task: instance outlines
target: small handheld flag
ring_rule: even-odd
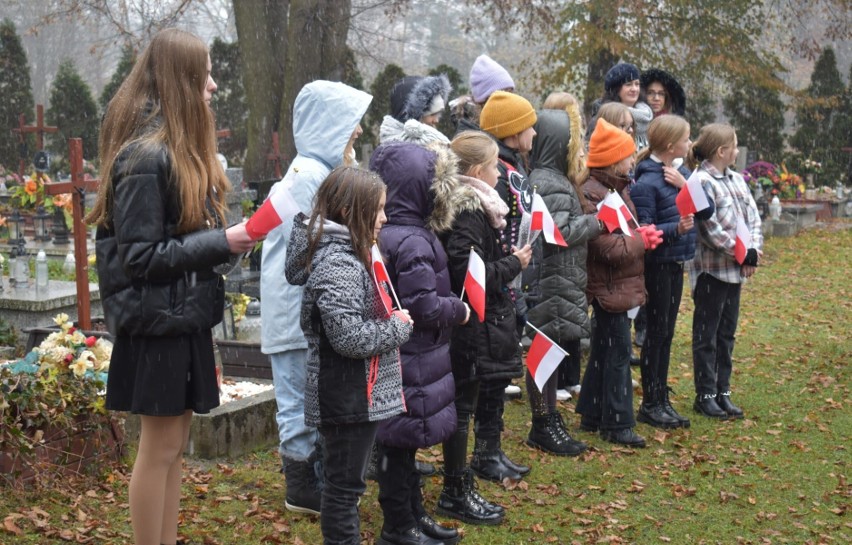
[[[540,331],[528,322],[526,325],[533,329],[536,333],[528,350],[526,360],[527,367],[536,385],[540,391],[561,362],[568,353],[564,350]]]
[[[542,198],[539,194],[534,193],[532,207],[532,218],[530,228],[531,231],[541,231],[546,241],[553,244],[565,247],[568,246],[553,219]]]
[[[737,219],[734,255],[737,262],[742,265],[746,257],[748,249],[752,247],[752,240],[750,232],[744,221],[740,216]]]
[[[246,227],[247,234],[254,240],[262,238],[272,230],[286,221],[291,221],[300,211],[299,207],[287,187],[280,187],[274,190],[247,222]]]
[[[635,220],[624,201],[618,193],[614,191],[610,191],[604,200],[599,203],[597,218],[603,222],[610,233],[619,228],[625,234],[632,237],[633,235],[628,223],[628,218]]]
[[[700,178],[693,174],[689,178],[684,186],[679,192],[676,198],[676,204],[681,217],[701,211],[709,207],[709,202],[705,193],[701,185]]]
[[[485,264],[481,257],[471,247],[468,266],[463,286],[462,298],[466,290],[470,305],[477,314],[480,322],[484,322],[485,318]]]
[[[378,246],[374,243],[371,248],[371,262],[374,281],[380,298],[388,316],[392,315],[393,309],[393,302],[382,284],[385,284],[396,302],[398,309],[402,308],[396,295],[391,282]]]

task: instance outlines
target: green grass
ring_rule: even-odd
[[[533,465],[533,472],[513,489],[482,482],[479,491],[509,508],[506,521],[499,527],[464,526],[465,544],[558,544],[628,543],[723,544],[820,544],[852,542],[852,486],[848,483],[852,426],[849,364],[852,354],[849,277],[852,248],[852,230],[835,226],[805,232],[794,238],[768,240],[762,268],[743,291],[733,382],[734,400],[747,411],[745,420],[720,423],[696,416],[691,410],[692,382],[690,349],[691,299],[684,297],[672,358],[671,383],[677,393],[673,403],[693,420],[691,429],[663,432],[640,424],[637,429],[650,443],[644,451],[616,448],[590,433],[575,434],[593,448],[578,459],[560,459],[529,449],[523,443],[530,419],[526,400],[507,404],[504,448],[515,459]],[[187,461],[181,533],[195,544],[321,544],[318,521],[283,510],[284,487],[273,448],[243,458],[216,462]],[[78,542],[113,544],[132,542],[126,495],[128,469],[120,466],[101,479],[58,484],[38,492],[4,491],[0,503],[0,545]],[[363,543],[372,544],[383,522],[375,482],[370,484],[361,505]],[[427,509],[432,510],[441,485],[438,477],[429,479],[424,490]],[[578,419],[571,402],[560,405],[570,426],[576,426]],[[440,448],[423,453],[428,460],[439,460]],[[4,528],[11,522],[23,532],[18,536]]]

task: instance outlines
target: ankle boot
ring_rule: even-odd
[[[716,397],[716,404],[731,418],[738,419],[744,416],[743,410],[733,404],[730,399],[731,392],[727,391],[719,394]]]
[[[285,508],[291,511],[316,515],[320,515],[321,492],[314,468],[314,463],[309,460],[303,461],[298,461],[283,459],[286,485]]]
[[[506,478],[517,481],[522,479],[522,475],[505,464],[500,455],[500,438],[499,437],[477,438],[475,442],[475,447],[470,466],[476,475],[484,479],[500,483]]]
[[[666,387],[664,394],[664,398],[663,405],[665,411],[671,416],[681,422],[681,427],[686,428],[690,428],[690,421],[687,417],[683,416],[677,412],[671,404],[670,399],[670,394],[674,392],[670,387]]]
[[[546,415],[533,417],[533,423],[526,442],[530,446],[558,456],[577,456],[585,450],[585,445],[572,439],[566,430],[560,430],[560,422],[558,418],[558,413],[550,413]]]
[[[696,396],[693,408],[697,412],[705,416],[723,420],[729,418],[728,413],[719,406],[716,400],[716,396],[712,394],[700,394]]]
[[[481,496],[475,493],[472,476],[468,478],[469,472],[459,474],[445,474],[444,486],[437,503],[436,512],[441,515],[457,519],[469,524],[488,525],[501,524],[505,512],[487,508],[488,502],[480,503]]]
[[[460,541],[461,536],[456,528],[441,525],[428,514],[423,514],[418,521],[418,525],[422,533],[447,545],[454,545]]]
[[[394,529],[389,529],[383,528],[379,537],[376,542],[377,545],[440,545],[444,542],[435,539],[423,533],[419,527],[415,526],[404,531],[398,531]]]
[[[499,449],[499,454],[502,462],[507,466],[522,476],[524,476],[530,473],[531,469],[529,466],[522,465],[515,462],[511,460],[502,449]]]
[[[640,422],[644,423],[656,428],[665,429],[673,429],[681,426],[680,421],[669,414],[665,409],[662,403],[647,404],[644,402],[640,404],[636,419]]]

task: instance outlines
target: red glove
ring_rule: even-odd
[[[650,225],[642,226],[635,230],[641,235],[644,245],[646,251],[655,249],[663,240],[663,232],[657,229],[655,225],[651,224]]]

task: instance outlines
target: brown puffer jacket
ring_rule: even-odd
[[[619,231],[609,233],[605,232],[588,242],[587,270],[588,277],[587,296],[590,304],[596,300],[601,307],[611,313],[624,312],[645,303],[644,262],[644,244],[640,235],[636,232],[632,237],[623,234]],[[584,209],[584,213],[594,213],[599,202],[603,200],[611,189],[618,192],[634,216],[636,212],[627,189],[629,178],[615,176],[599,169],[591,169],[589,179],[582,188],[587,200]]]

